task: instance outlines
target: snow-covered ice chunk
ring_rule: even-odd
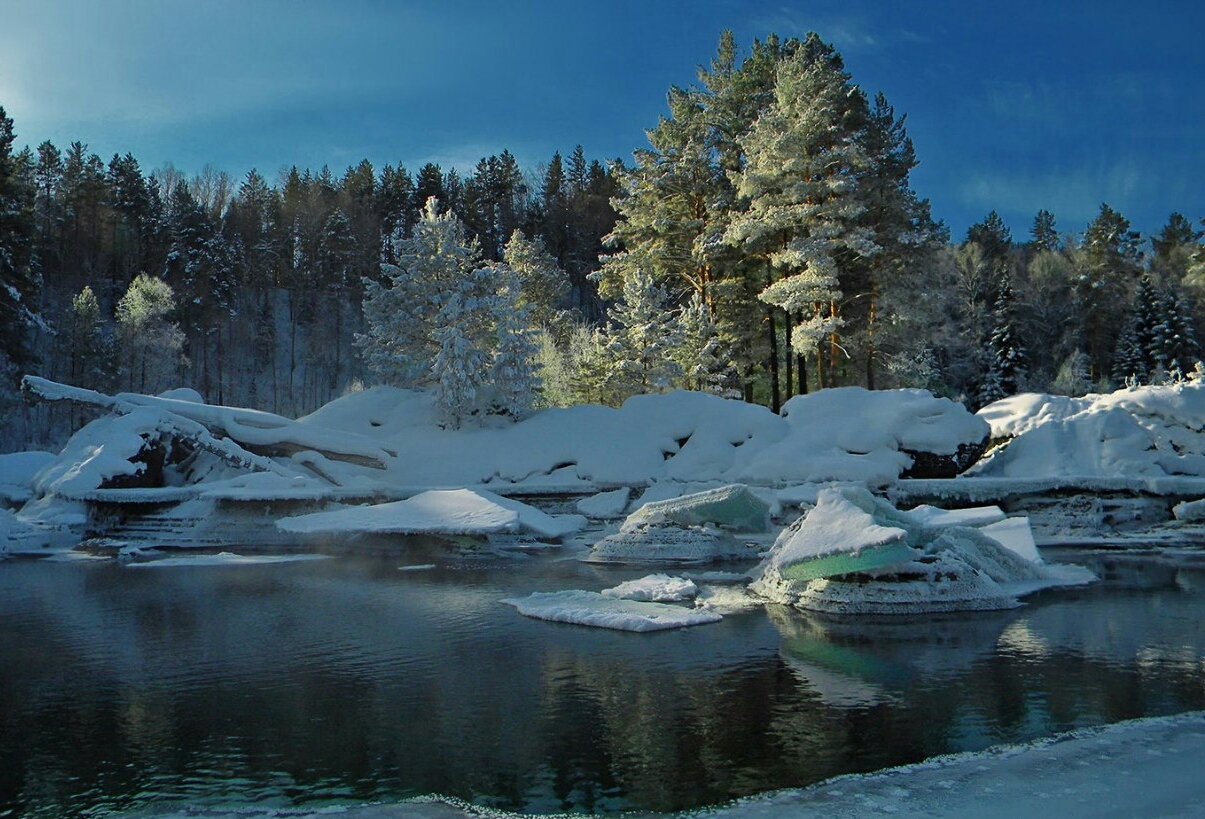
[[[1033,563],[1043,563],[1042,559],[1037,549],[1028,518],[1022,517],[1011,517],[979,527],[979,531],[986,535],[1024,559]]]
[[[682,527],[671,525],[641,525],[625,528],[598,541],[585,559],[589,562],[630,564],[693,564],[717,561],[746,559],[757,555],[747,545],[735,539],[731,534],[713,527]]]
[[[770,565],[774,571],[791,580],[804,580],[873,569],[913,559],[919,554],[908,542],[908,531],[898,526],[883,525],[878,522],[887,517],[880,507],[887,506],[886,502],[878,500],[866,489],[857,487],[842,487],[823,490],[819,495],[816,506],[802,518],[780,535],[774,546]]]
[[[699,587],[689,579],[658,573],[625,582],[601,592],[604,596],[630,600],[654,602],[682,602],[693,599],[698,595]]]
[[[1187,523],[1196,523],[1205,521],[1205,499],[1200,500],[1180,502],[1173,507],[1172,512],[1176,520]]]
[[[903,512],[907,517],[927,529],[938,529],[953,526],[982,526],[1004,520],[1006,515],[997,505],[948,510],[924,504]]]
[[[684,627],[717,622],[723,618],[717,612],[682,607],[677,605],[620,599],[589,591],[568,590],[555,592],[536,592],[525,598],[501,601],[513,606],[523,615],[539,619],[626,631],[643,632]]]
[[[675,498],[645,503],[628,516],[623,525],[624,530],[643,525],[669,523],[685,526],[717,525],[729,530],[741,532],[766,532],[769,526],[770,507],[742,484],[731,484],[726,486],[694,493]]]
[[[902,512],[861,488],[824,489],[814,509],[782,534],[771,553],[756,572],[750,590],[767,599],[808,610],[844,614],[885,614],[1004,609],[1019,605],[1017,598],[1041,589],[1086,584],[1096,577],[1083,567],[1044,564],[1038,554],[1026,518],[1013,518],[992,522],[978,528],[964,525],[929,527],[928,522],[948,523],[960,519],[957,513],[947,519],[933,511]],[[961,516],[964,521],[989,520],[997,516],[981,510]]]
[[[631,493],[627,487],[614,490],[601,492],[578,501],[577,506],[578,511],[589,518],[604,519],[621,517],[628,505]]]
[[[201,498],[209,500],[256,501],[287,500],[319,500],[329,496],[330,488],[315,479],[300,475],[290,478],[269,472],[255,472],[239,475],[223,480],[206,482],[200,494]]]
[[[550,515],[530,505],[483,490],[472,490],[479,496],[505,509],[513,511],[517,515],[522,530],[547,538],[559,538],[580,530],[586,525],[587,521],[583,515]]]

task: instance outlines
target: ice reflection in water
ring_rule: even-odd
[[[827,620],[776,607],[728,617],[717,625],[653,634],[625,634],[525,619],[498,600],[558,588],[599,589],[641,575],[639,570],[587,565],[549,555],[509,562],[445,564],[423,572],[397,571],[410,559],[349,557],[292,565],[131,570],[112,564],[75,565],[11,562],[0,569],[0,815],[63,816],[182,803],[205,806],[345,803],[438,793],[527,812],[675,809],[1034,736],[1071,727],[1205,707],[1205,574],[1193,555],[1173,561],[1106,553],[1089,556],[1109,580],[1095,588],[1043,595],[1018,611],[894,620]]]

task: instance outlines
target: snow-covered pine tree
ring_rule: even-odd
[[[522,289],[517,271],[500,264],[496,269],[504,281],[495,304],[496,347],[490,373],[493,389],[493,407],[514,418],[520,418],[532,409],[540,384],[536,361],[539,350],[531,335],[531,308],[521,300]],[[512,235],[512,243],[507,245],[507,253],[515,240]]]
[[[470,240],[462,223],[452,212],[440,213],[437,200],[428,200],[410,237],[399,240],[394,248],[398,265],[382,264],[383,282],[365,278],[363,304],[365,332],[355,337],[367,368],[383,382],[402,387],[419,387],[430,383],[432,361],[443,346],[435,334],[446,323],[440,313],[453,292],[460,292],[466,304],[492,295],[492,291],[472,273],[479,269],[480,255],[476,243]],[[480,292],[468,293],[462,291],[467,279],[474,284],[481,284]],[[479,329],[461,328],[470,335]]]
[[[503,251],[503,261],[516,274],[518,285],[518,302],[528,310],[530,324],[534,327],[556,330],[564,324],[566,317],[564,307],[568,302],[570,286],[567,274],[559,267],[540,239],[528,240],[520,230],[514,230]]]
[[[690,302],[681,309],[679,316],[681,342],[674,356],[683,373],[684,382],[687,389],[707,392],[731,398],[739,398],[738,381],[733,363],[723,354],[723,346],[715,320],[700,294],[696,292],[692,296]]]
[[[727,225],[726,241],[765,261],[773,280],[759,298],[783,310],[795,320],[791,346],[800,355],[817,352],[818,363],[826,359],[817,341],[834,336],[840,326],[840,277],[843,260],[870,256],[878,250],[870,230],[857,219],[865,211],[856,180],[869,161],[855,137],[858,119],[866,115],[866,101],[843,68],[840,57],[813,34],[793,55],[779,63],[773,104],[761,114],[742,140],[747,162],[735,178],[737,194],[748,206]]]
[[[489,364],[488,354],[478,346],[462,324],[467,308],[459,294],[454,294],[443,306],[440,313],[440,326],[432,334],[439,347],[431,366],[431,375],[435,382],[435,399],[443,425],[453,429],[459,428],[464,420],[476,412],[480,404],[479,399],[484,388]]]
[[[985,346],[986,371],[979,392],[979,402],[981,406],[1017,393],[1023,387],[1027,372],[1027,354],[1015,331],[1013,316],[1014,299],[1011,284],[1005,278],[996,295],[992,329]]]
[[[621,396],[666,391],[682,376],[682,369],[672,356],[682,342],[677,313],[667,308],[668,297],[664,289],[656,284],[647,272],[637,269],[625,277],[623,300],[611,309],[611,321],[603,334],[612,364],[611,391]]]

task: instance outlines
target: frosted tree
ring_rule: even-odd
[[[986,367],[979,393],[980,406],[1016,393],[1023,388],[1027,372],[1027,354],[1015,331],[1013,315],[1014,300],[1011,286],[1006,279],[996,295],[992,329],[984,349]]]
[[[141,392],[156,392],[173,386],[181,365],[184,335],[178,326],[170,317],[175,309],[175,296],[171,288],[161,280],[141,273],[133,279],[116,306],[118,349],[124,382],[130,390]]]
[[[739,397],[738,391],[734,390],[736,375],[734,366],[724,353],[724,347],[715,321],[708,306],[697,291],[679,314],[681,341],[673,356],[682,371],[686,388],[731,397]]]
[[[440,313],[440,326],[432,334],[439,347],[431,366],[431,375],[435,382],[435,399],[443,424],[453,429],[459,428],[463,421],[479,409],[489,367],[489,354],[479,346],[466,329],[468,315],[472,310],[460,294],[453,294],[445,303]]]
[[[491,368],[490,376],[493,386],[493,405],[495,409],[516,418],[530,412],[540,385],[537,368],[538,347],[531,337],[531,308],[521,300],[522,289],[517,272],[502,265],[498,271],[505,281],[495,305],[496,348]],[[508,253],[514,241],[513,237],[507,246]]]
[[[870,256],[878,250],[870,230],[858,222],[865,209],[858,186],[858,176],[870,163],[856,138],[857,118],[865,115],[866,102],[851,84],[838,56],[811,34],[806,43],[778,67],[774,101],[742,139],[747,164],[736,176],[736,191],[748,209],[733,218],[726,231],[726,241],[763,260],[771,280],[759,298],[780,309],[795,323],[789,342],[797,355],[817,354],[819,384],[825,385],[825,352],[819,342],[826,337],[834,348],[841,321],[839,306],[842,297],[840,282],[842,266],[854,259]]]
[[[430,198],[414,227],[412,237],[398,241],[395,247],[396,265],[382,264],[383,282],[365,278],[363,308],[366,330],[355,337],[364,361],[371,372],[384,382],[402,387],[420,387],[432,382],[432,362],[442,346],[435,333],[446,324],[447,314],[442,312],[452,292],[460,293],[461,302],[457,319],[480,325],[477,317],[482,301],[494,295],[486,278],[472,275],[480,268],[480,254],[475,242],[470,240],[462,223],[453,213],[439,213],[437,200]],[[484,330],[479,326],[464,326],[461,330],[472,338]]]
[[[623,301],[612,308],[611,322],[604,333],[605,345],[612,362],[612,390],[625,395],[667,391],[682,377],[682,369],[672,356],[682,342],[676,312],[666,309],[668,297],[664,289],[656,284],[647,272],[636,270],[625,278]]]
[[[104,391],[109,387],[108,383],[112,368],[110,342],[105,333],[105,325],[97,298],[90,286],[85,286],[72,300],[59,335],[61,348],[60,355],[68,382],[74,385]]]
[[[540,328],[555,328],[564,324],[567,315],[562,308],[568,301],[570,286],[568,277],[548,252],[541,240],[528,240],[520,230],[515,230],[503,250],[503,261],[516,275],[518,287],[518,303],[528,309],[530,325]]]

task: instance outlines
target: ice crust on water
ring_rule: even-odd
[[[525,598],[503,600],[502,602],[515,607],[522,615],[534,618],[565,623],[635,632],[644,632],[685,627],[717,622],[723,618],[717,612],[668,604],[623,599],[596,592],[577,590],[552,592],[536,592]]]

